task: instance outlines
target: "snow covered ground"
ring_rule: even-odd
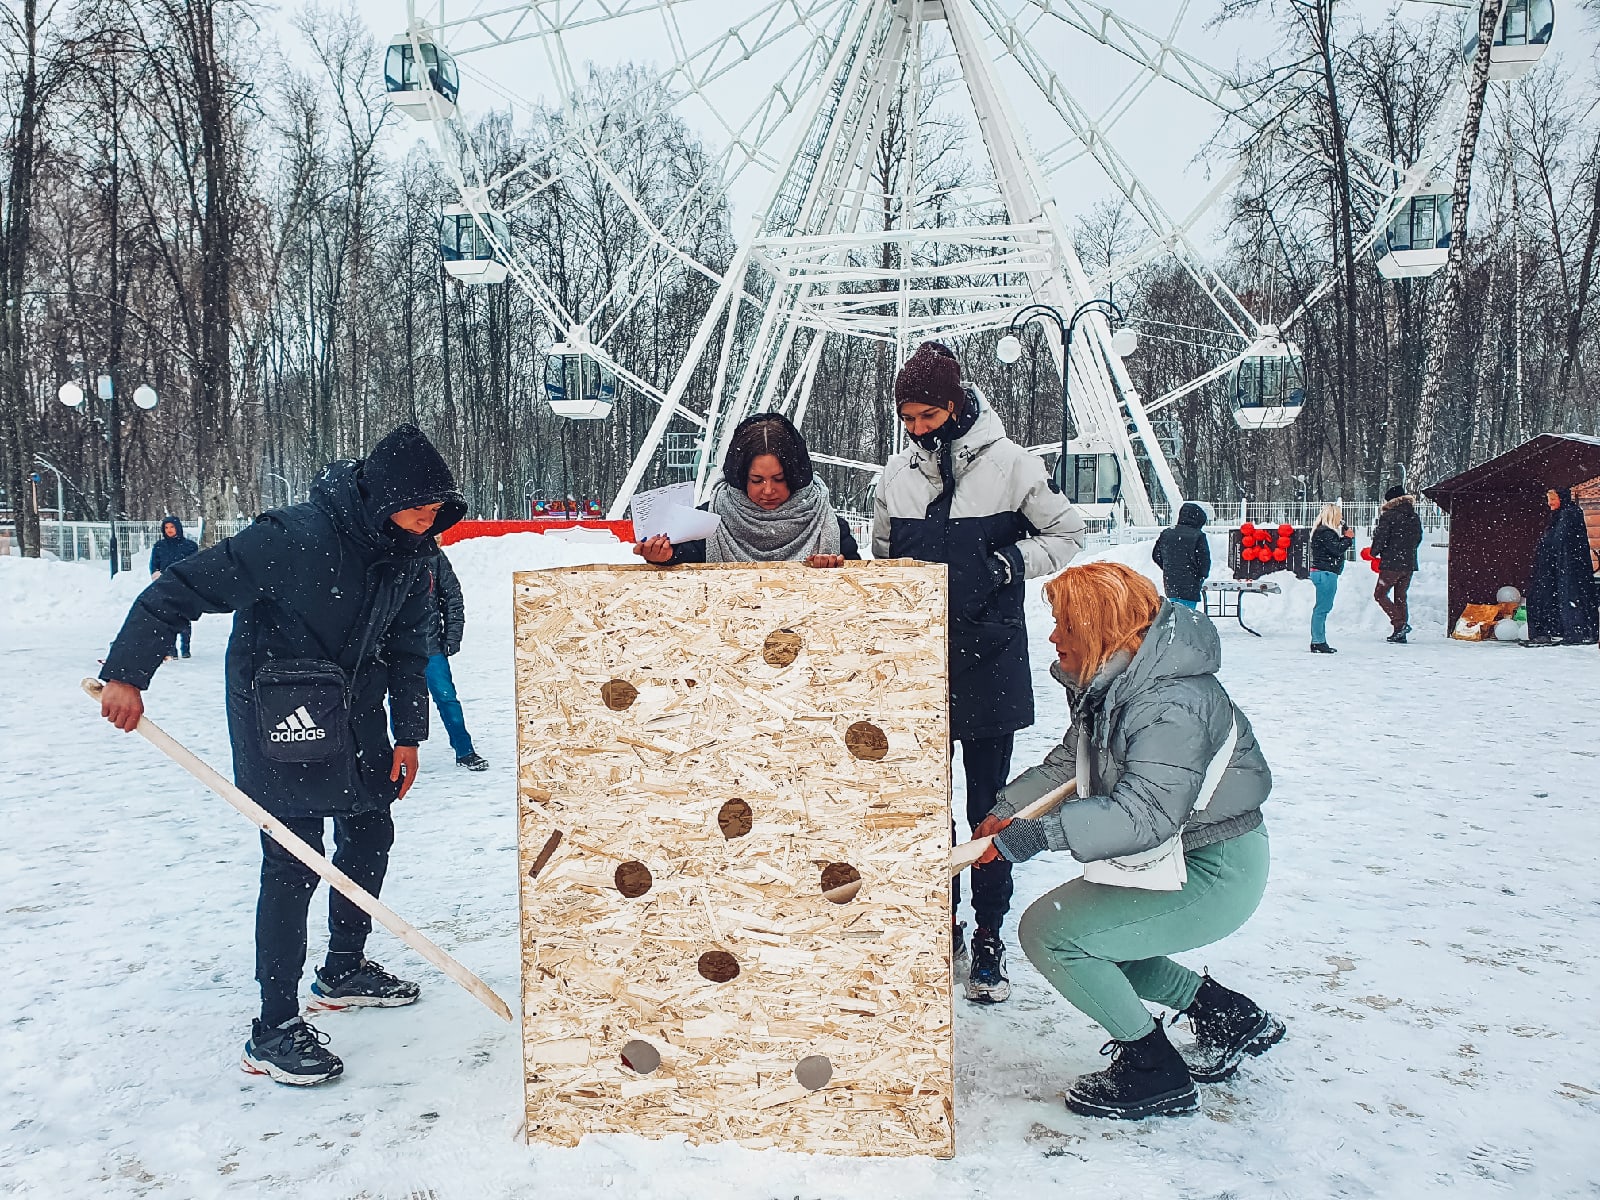
[[[277,1195],[458,1198],[583,1196],[610,1189],[633,1200],[969,1196],[1232,1197],[1600,1196],[1599,817],[1596,813],[1600,663],[1594,651],[1461,644],[1444,639],[1442,551],[1432,550],[1414,592],[1414,644],[1390,647],[1362,565],[1347,572],[1329,632],[1337,657],[1308,655],[1309,583],[1246,609],[1262,640],[1224,622],[1224,681],[1252,717],[1277,777],[1268,817],[1276,862],[1266,902],[1238,935],[1187,958],[1285,1016],[1290,1037],[1225,1085],[1204,1088],[1200,1114],[1139,1124],[1101,1124],[1069,1115],[1059,1097],[1072,1075],[1100,1066],[1101,1032],[1054,995],[1012,945],[1013,1002],[987,1011],[956,1001],[958,1156],[953,1162],[844,1160],[604,1137],[569,1152],[516,1144],[520,1102],[518,1035],[380,931],[373,955],[425,984],[417,1007],[321,1017],[348,1069],[339,1083],[304,1092],[245,1077],[235,1065],[256,999],[250,948],[257,853],[255,830],[140,740],[114,733],[80,691],[142,580],[75,565],[0,559],[3,760],[0,784],[0,1194],[34,1197]],[[456,770],[442,737],[423,748],[424,775],[396,812],[401,832],[384,898],[514,1001],[518,991],[509,571],[519,568],[628,557],[623,547],[522,536],[464,544],[451,553],[467,591],[469,631],[455,674],[489,774]],[[148,696],[150,716],[225,771],[229,758],[221,707],[225,619],[208,618],[196,628],[194,660],[162,669]],[[1046,676],[1048,622],[1037,598],[1033,617],[1040,723],[1019,739],[1017,768],[1041,757],[1062,726],[1063,698]],[[1043,858],[1019,868],[1019,907],[1068,875],[1071,864]],[[1146,567],[1148,546],[1129,544],[1106,553]]]

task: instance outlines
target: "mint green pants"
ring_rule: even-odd
[[[1180,1011],[1192,1004],[1202,977],[1165,956],[1209,945],[1236,931],[1252,915],[1264,894],[1270,863],[1269,841],[1263,826],[1253,831],[1187,854],[1188,882],[1179,892],[1163,892],[1099,885],[1078,878],[1050,892],[1030,906],[1019,923],[1018,937],[1024,952],[1041,974],[1071,1003],[1121,1041],[1138,1040],[1156,1027],[1142,1000]]]

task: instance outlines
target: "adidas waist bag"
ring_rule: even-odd
[[[256,671],[254,689],[261,743],[267,759],[292,763],[317,762],[351,754],[349,685],[344,670],[335,663],[316,659],[271,660]]]

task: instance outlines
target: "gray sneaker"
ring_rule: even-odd
[[[246,1073],[266,1076],[279,1083],[294,1086],[311,1086],[332,1080],[342,1074],[343,1062],[326,1048],[327,1036],[297,1016],[275,1027],[264,1026],[259,1019],[253,1021],[252,1036],[247,1040],[241,1060],[241,1067]]]
[[[965,986],[965,996],[971,1002],[985,1004],[1001,1003],[1009,999],[1010,987],[1005,970],[1005,949],[998,935],[990,930],[976,929],[973,940],[971,968]]]

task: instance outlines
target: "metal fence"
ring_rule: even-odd
[[[42,557],[64,561],[109,562],[111,551],[111,524],[107,522],[67,522],[41,521],[40,528]],[[147,566],[150,550],[161,538],[162,521],[118,521],[116,527],[120,570],[142,570]],[[249,519],[215,522],[212,527],[217,538],[230,536],[251,523]],[[0,554],[13,554],[17,543],[14,526],[0,527]],[[185,534],[201,542],[207,527],[203,521],[184,519]]]
[[[1291,524],[1297,527],[1306,527],[1315,522],[1323,506],[1323,502],[1304,502],[1239,501],[1229,504],[1206,503],[1212,513],[1212,526],[1235,527],[1247,521],[1263,525]],[[1359,532],[1370,532],[1383,506],[1379,501],[1353,501],[1341,503],[1347,525]],[[1447,515],[1432,501],[1416,496],[1416,509],[1426,532],[1433,533],[1449,528]],[[1157,519],[1163,526],[1171,524],[1173,519],[1169,505],[1155,504]]]

